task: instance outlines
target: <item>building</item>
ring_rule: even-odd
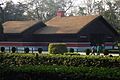
[[[70,47],[74,48],[77,51],[82,51],[94,45],[99,45],[104,44],[105,46],[105,48],[112,48],[113,43],[115,42],[118,37],[118,34],[114,28],[101,16],[91,16],[93,15],[87,16],[64,16],[64,15],[61,10],[58,14],[57,12],[57,16],[48,21],[49,22],[44,23],[41,21],[10,21],[6,22],[3,24],[4,28],[4,34],[1,34],[0,42],[0,46],[5,46],[7,50],[8,49],[11,49],[13,46],[18,48],[19,49],[24,49],[24,47],[28,47],[33,50],[37,50],[40,47],[44,49],[45,50],[49,49],[48,48],[49,43],[66,43],[69,49]]]

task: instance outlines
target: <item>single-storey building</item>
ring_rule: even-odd
[[[3,24],[4,28],[4,33],[0,35],[0,46],[3,46],[7,48],[7,49],[13,47],[13,46],[18,48],[19,49],[23,49],[24,47],[28,47],[31,49],[38,50],[36,49],[40,47],[43,48],[45,50],[49,49],[48,48],[49,43],[66,43],[68,48],[72,47],[73,48],[78,51],[81,51],[91,47],[91,46],[95,45],[99,45],[104,44],[105,48],[112,48],[113,43],[115,42],[118,37],[118,34],[116,30],[101,16],[95,16],[91,15],[87,16],[63,16],[63,14],[59,13],[58,13],[56,17],[53,18],[45,23],[44,23],[41,21],[29,20],[31,21],[8,21]]]

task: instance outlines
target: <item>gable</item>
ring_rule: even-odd
[[[94,20],[87,25],[82,29],[78,32],[81,34],[102,34],[114,36],[118,35],[117,31],[101,16],[100,16]]]

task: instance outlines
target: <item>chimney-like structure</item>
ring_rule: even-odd
[[[61,10],[58,10],[56,14],[58,17],[64,17],[64,15],[65,11]]]

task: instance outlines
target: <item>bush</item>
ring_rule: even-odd
[[[42,53],[43,49],[42,48],[38,48],[38,53]]]
[[[1,72],[0,73],[2,74],[6,74],[4,75],[0,75],[0,78],[3,80],[7,80],[11,79],[16,80],[49,80],[47,79],[52,80],[57,80],[55,79],[62,80],[120,80],[120,69],[118,68],[105,68],[89,67],[85,67],[81,66],[77,67],[69,66],[65,66],[59,65],[61,66],[55,65],[24,65],[22,66],[18,66],[20,67],[15,66],[4,68],[5,67],[0,66],[0,69],[3,71]],[[51,76],[52,74],[52,78]],[[2,67],[2,69],[1,68]]]
[[[12,47],[12,53],[15,53],[16,52],[16,48],[14,47]]]
[[[103,57],[105,56],[94,56],[78,55],[80,56],[76,55],[71,56],[67,55],[62,55],[60,54],[56,55],[54,54],[50,55],[52,54],[42,55],[44,54],[39,55],[39,53],[34,54],[36,55],[32,54],[21,54],[17,53],[19,54],[15,53],[17,54],[10,54],[4,55],[0,55],[0,64],[11,65],[18,65],[16,66],[21,65],[19,66],[24,65],[43,65],[41,64],[46,65],[57,65],[72,66],[78,67],[79,66],[95,67],[102,67],[115,68],[115,67],[119,68],[120,67],[119,63],[120,65],[120,56],[116,56],[112,57],[107,56]]]
[[[1,52],[5,52],[5,47],[1,47]]]
[[[106,49],[104,50],[103,51],[104,56],[105,55],[109,55],[109,51]]]
[[[24,51],[25,53],[29,53],[30,49],[29,51],[29,48],[25,48]]]
[[[74,49],[72,47],[71,49],[70,47],[69,52],[74,53]]]
[[[50,43],[49,45],[48,52],[52,54],[62,54],[68,51],[67,50],[66,44],[56,43]]]
[[[91,51],[90,49],[86,49],[85,53],[86,51],[86,55],[88,55],[92,52]]]

